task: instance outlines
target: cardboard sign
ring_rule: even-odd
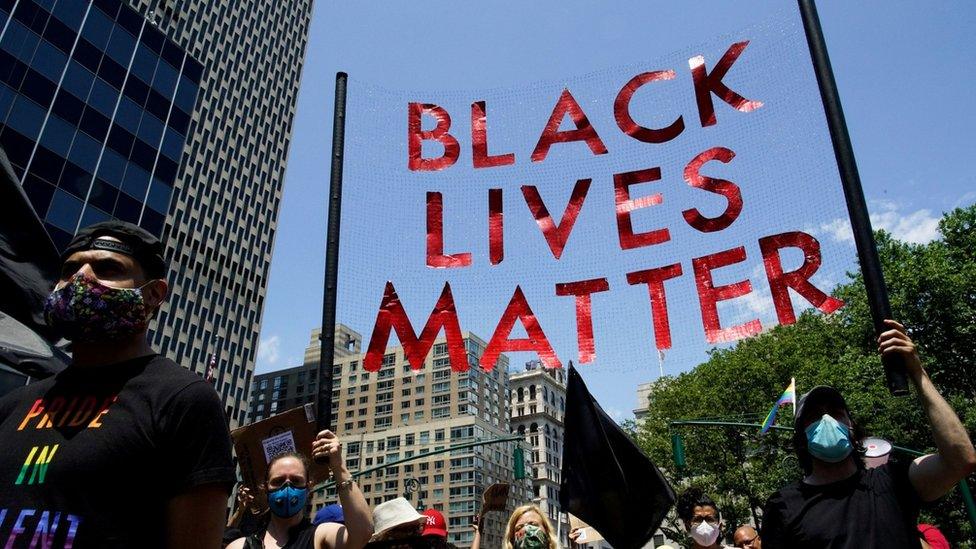
[[[572,514],[568,514],[570,527],[570,533],[580,528],[580,535],[574,542],[578,544],[594,543],[604,539],[602,535],[592,527],[587,524]]]
[[[317,433],[314,409],[310,403],[238,429],[230,432],[239,463],[244,485],[250,488],[255,498],[254,506],[261,510],[267,506],[266,493],[261,487],[266,478],[269,461],[278,455],[287,452],[295,452],[302,453],[311,460],[311,445]],[[327,463],[320,464],[312,461],[311,476],[314,483],[329,479],[330,472]]]
[[[495,483],[487,488],[483,494],[482,509],[481,514],[491,511],[504,510],[506,505],[511,486],[507,483]]]

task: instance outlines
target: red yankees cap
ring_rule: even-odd
[[[422,533],[423,536],[433,535],[431,536],[447,537],[446,521],[443,514],[439,511],[435,509],[426,509],[421,514],[427,517]]]

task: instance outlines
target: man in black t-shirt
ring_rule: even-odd
[[[156,354],[146,342],[147,324],[167,295],[166,268],[159,240],[133,224],[110,221],[82,229],[64,251],[61,279],[47,301],[45,312],[49,323],[72,342],[73,361],[62,373],[11,392],[0,400],[0,542],[4,547],[101,548],[131,547],[214,548],[220,545],[227,496],[235,477],[229,435],[221,404],[212,386],[199,376]]]
[[[916,527],[920,503],[938,500],[961,479],[976,470],[976,452],[963,425],[952,409],[940,395],[922,367],[915,347],[902,325],[886,319],[887,330],[877,339],[881,355],[901,355],[928,419],[938,451],[911,461],[893,461],[866,471],[856,451],[861,445],[861,436],[840,393],[831,387],[816,387],[800,399],[795,420],[794,445],[805,474],[804,480],[773,493],[764,510],[761,535],[765,549],[824,549],[920,548]]]

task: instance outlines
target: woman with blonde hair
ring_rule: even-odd
[[[550,522],[538,506],[531,504],[526,504],[515,509],[509,518],[503,540],[502,549],[561,549],[555,530]],[[481,521],[478,519],[478,524],[474,525],[475,535],[470,549],[480,549],[480,532]]]

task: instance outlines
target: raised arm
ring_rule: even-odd
[[[482,528],[483,530],[484,521],[482,515],[477,515],[474,522],[471,526],[474,532],[473,540],[470,549],[480,549],[481,533]]]
[[[938,451],[916,459],[909,469],[909,478],[916,492],[923,501],[932,501],[946,494],[959,481],[976,470],[976,451],[965,428],[954,411],[939,393],[923,368],[915,346],[902,325],[893,320],[885,320],[888,329],[879,338],[879,352],[883,355],[902,355],[906,368],[906,372],[916,387],[919,400],[927,416]]]
[[[313,444],[313,458],[326,455],[336,483],[339,501],[342,506],[345,526],[331,523],[319,525],[315,534],[315,545],[317,549],[362,549],[373,535],[372,513],[362,492],[345,466],[341,443],[336,435],[327,430],[319,433]]]

